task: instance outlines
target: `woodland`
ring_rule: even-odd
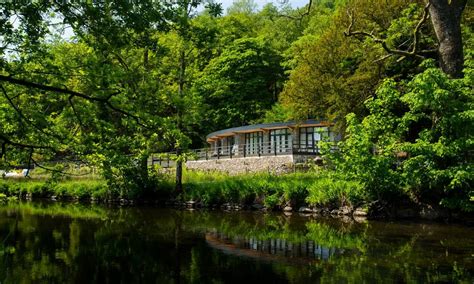
[[[344,138],[338,145],[339,151],[324,151],[324,166],[312,169],[314,177],[297,194],[309,203],[319,205],[330,203],[354,204],[400,200],[468,212],[474,211],[474,147],[474,8],[472,2],[465,0],[308,0],[306,7],[294,9],[284,0],[258,8],[253,0],[237,0],[225,12],[219,1],[185,0],[163,1],[3,1],[0,6],[0,167],[5,170],[17,167],[33,166],[46,168],[54,175],[64,175],[63,168],[45,166],[48,161],[76,161],[97,167],[110,190],[118,190],[116,194],[145,197],[159,190],[166,178],[147,167],[147,160],[152,153],[175,151],[177,164],[173,195],[203,197],[182,185],[182,165],[191,149],[205,147],[205,135],[216,130],[253,123],[311,119],[334,120]],[[278,205],[280,193],[264,187],[268,205]]]

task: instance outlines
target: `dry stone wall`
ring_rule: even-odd
[[[282,155],[280,156],[274,156],[252,157],[228,159],[210,160],[190,161],[186,162],[186,167],[191,170],[214,171],[219,171],[226,172],[232,175],[246,173],[265,172],[269,172],[277,174],[285,173],[293,171],[293,155]]]

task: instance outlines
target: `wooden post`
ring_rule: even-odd
[[[176,151],[176,158],[175,162],[176,172],[176,178],[175,189],[177,193],[183,192],[182,191],[182,179],[183,165],[183,161],[181,160],[181,156],[182,150],[179,148],[177,148]]]
[[[273,146],[274,150],[274,155],[277,156],[277,150],[276,141],[276,137],[275,140],[273,144],[274,148]]]
[[[220,157],[220,147],[217,147],[217,158],[219,161]]]
[[[205,152],[205,157],[207,161],[208,159],[208,149],[206,149]]]
[[[246,144],[244,144],[243,147],[243,155],[245,159],[246,156]]]

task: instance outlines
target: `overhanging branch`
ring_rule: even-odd
[[[436,51],[437,50],[419,50],[420,38],[420,32],[421,28],[426,21],[429,17],[429,12],[428,10],[431,4],[429,0],[423,9],[423,13],[413,32],[413,44],[411,50],[403,50],[389,47],[385,39],[380,38],[373,34],[373,32],[370,32],[358,30],[353,30],[355,23],[353,12],[349,10],[347,12],[350,22],[350,23],[347,29],[344,33],[345,36],[350,37],[358,37],[358,36],[370,38],[375,42],[381,45],[384,50],[388,53],[392,55],[398,55],[402,57],[398,60],[402,60],[407,57],[418,58],[422,59]],[[376,61],[380,61],[389,57],[390,56],[385,56]]]
[[[306,16],[310,14],[312,6],[313,1],[311,0],[309,0],[306,8],[305,12],[301,13],[300,12],[298,16],[294,16],[286,14],[279,14],[278,16],[300,21]],[[287,1],[285,1],[281,4],[289,2]]]
[[[0,139],[2,142],[3,140],[2,145],[10,145],[18,148],[29,149],[52,149],[52,147],[48,146],[39,145],[31,144],[27,144],[13,141],[9,138],[6,136],[2,134],[0,134]]]
[[[68,89],[51,86],[36,83],[21,79],[14,78],[9,76],[0,75],[0,81],[2,81],[14,84],[36,89],[69,95],[69,98],[74,97],[78,97],[90,101],[103,103],[109,108],[135,120],[140,127],[150,128],[141,122],[141,119],[137,116],[115,106],[110,102],[111,98],[119,93],[119,92],[112,93],[105,98],[100,98],[91,96]]]
[[[40,127],[35,123],[26,117],[20,109],[14,103],[12,99],[8,95],[4,87],[0,83],[0,88],[2,91],[4,96],[7,100],[9,104],[15,111],[20,117],[21,119],[31,126],[39,131],[39,132],[45,134],[43,135],[51,136],[57,139],[63,139],[57,135],[53,133],[48,133],[46,132]]]

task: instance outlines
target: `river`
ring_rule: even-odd
[[[474,283],[474,227],[435,223],[370,221],[358,223],[350,219],[311,218],[295,215],[287,216],[280,213],[203,211],[183,211],[148,207],[114,208],[95,205],[30,202],[0,205],[0,283],[230,283],[396,283],[457,282]]]

